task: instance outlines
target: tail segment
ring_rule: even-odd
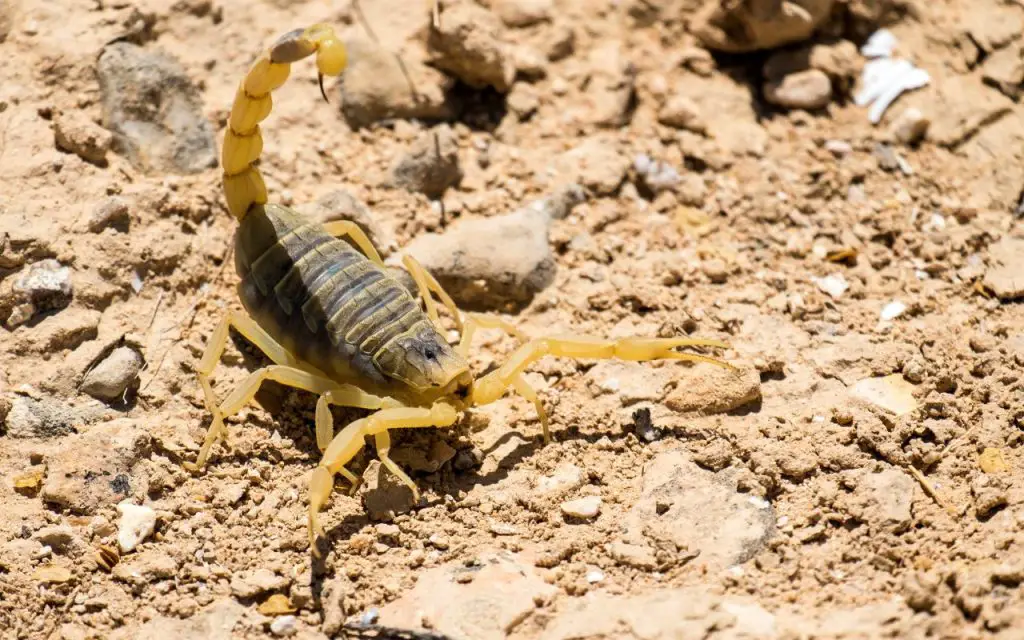
[[[317,24],[305,29],[295,30],[284,35],[253,64],[240,84],[233,104],[223,145],[222,162],[224,177],[224,190],[229,211],[240,221],[253,204],[266,204],[268,196],[264,180],[256,165],[262,153],[263,141],[259,125],[272,111],[271,92],[284,84],[290,74],[290,65],[315,53],[321,90],[323,75],[336,76],[343,71],[347,62],[347,54],[344,46],[327,24]]]

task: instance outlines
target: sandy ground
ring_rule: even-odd
[[[437,638],[727,638],[1024,637],[1024,456],[1024,318],[1018,298],[1024,294],[1024,109],[1017,102],[1024,79],[1024,7],[1015,2],[781,3],[819,28],[771,42],[794,29],[771,3],[722,3],[753,7],[724,32],[707,26],[718,2],[543,0],[444,3],[439,34],[431,31],[429,2],[363,1],[364,22],[350,2],[270,0],[99,1],[0,0],[0,638],[432,637]],[[453,429],[395,433],[395,456],[424,492],[418,505],[378,464],[370,441],[349,467],[365,481],[349,496],[343,479],[322,515],[329,533],[315,562],[306,537],[306,489],[319,455],[313,431],[315,396],[271,383],[230,422],[230,435],[201,474],[186,471],[210,422],[194,372],[212,331],[227,311],[239,308],[231,248],[235,224],[222,203],[217,155],[237,83],[254,57],[284,32],[319,21],[331,22],[352,44],[351,74],[325,81],[330,103],[322,102],[310,61],[295,66],[266,123],[262,166],[272,200],[351,216],[361,201],[378,245],[394,259],[407,249],[427,262],[464,306],[498,312],[532,337],[570,331],[610,337],[683,335],[724,340],[732,370],[696,363],[541,360],[528,373],[551,417],[555,441],[544,446],[533,405],[514,395],[473,411]],[[884,22],[899,40],[896,53],[930,73],[931,83],[898,99],[876,126],[854,101],[866,60],[857,47]],[[241,336],[233,334],[214,379],[220,398],[268,360]],[[476,343],[471,364],[480,373],[504,361],[516,343],[489,330]],[[338,425],[359,412],[335,409]]]

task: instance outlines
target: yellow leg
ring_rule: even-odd
[[[459,332],[463,332],[464,326],[462,315],[456,304],[431,273],[424,268],[415,258],[407,254],[403,256],[403,263],[417,285],[428,315],[438,328],[442,328],[438,315],[435,302],[432,294],[436,294],[452,316]]]
[[[633,361],[643,361],[659,359],[686,360],[710,363],[732,369],[732,365],[720,360],[698,354],[675,351],[679,347],[703,346],[725,348],[729,347],[720,341],[682,338],[655,339],[647,338],[630,338],[619,340],[612,340],[581,336],[566,336],[535,339],[519,347],[501,367],[476,381],[470,401],[471,405],[482,405],[496,401],[511,387],[535,404],[541,414],[547,440],[549,435],[544,414],[536,395],[522,377],[523,370],[546,355],[587,359],[619,359]]]
[[[313,472],[310,483],[309,526],[310,542],[314,555],[320,555],[314,543],[317,537],[323,535],[323,529],[318,516],[319,512],[327,502],[333,489],[333,475],[339,472],[361,449],[367,436],[374,435],[379,446],[383,441],[385,457],[381,460],[393,473],[397,468],[387,455],[387,448],[391,444],[387,435],[389,429],[406,428],[445,427],[453,425],[458,415],[455,408],[440,401],[429,408],[399,408],[383,409],[365,418],[350,423],[336,435],[327,448],[319,465]],[[414,492],[419,495],[410,479],[399,470],[397,475],[413,487]]]
[[[389,432],[385,430],[375,434],[375,443],[378,457],[383,465],[388,469],[412,491],[414,503],[419,503],[419,492],[417,487],[411,478],[391,459],[389,454],[391,445],[391,441]]]
[[[334,76],[340,74],[347,64],[347,51],[328,24],[316,24],[306,29],[289,32],[263,53],[251,66],[238,88],[229,118],[222,151],[223,182],[228,209],[236,218],[241,219],[253,204],[264,204],[269,200],[265,185],[256,163],[263,150],[262,134],[258,125],[269,116],[272,109],[271,92],[283,85],[290,73],[290,65],[315,53],[321,92],[323,88],[322,80],[324,75]]]
[[[384,263],[376,249],[365,233],[358,225],[350,221],[341,220],[328,222],[323,225],[328,233],[338,238],[347,237],[352,239],[363,254],[372,261],[383,267]]]
[[[204,396],[204,404],[213,417],[195,467],[201,467],[205,464],[210,447],[218,440],[226,435],[226,428],[223,421],[225,417],[219,408],[213,393],[210,378],[223,353],[227,340],[230,326],[234,328],[272,360],[275,364],[298,368],[311,369],[291,355],[249,317],[242,313],[232,311],[222,319],[212,334],[203,357],[197,369],[197,374]]]
[[[459,345],[457,347],[457,351],[463,358],[467,357],[471,346],[472,339],[478,329],[500,329],[513,336],[521,343],[527,342],[527,338],[517,327],[497,316],[489,314],[473,313],[467,313],[464,323],[464,327]]]

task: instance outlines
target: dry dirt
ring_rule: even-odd
[[[443,4],[438,29],[430,26],[430,2],[363,0],[365,23],[350,2],[319,0],[0,0],[0,638],[448,637],[453,638],[1024,638],[1024,312],[1024,207],[1023,6],[1018,2],[701,2],[697,0],[497,0]],[[472,412],[453,429],[395,433],[397,458],[425,494],[415,507],[376,462],[371,442],[349,466],[366,481],[352,497],[342,481],[322,516],[329,532],[323,561],[312,560],[306,534],[306,486],[317,461],[313,396],[271,384],[230,422],[230,436],[202,473],[187,473],[209,421],[194,371],[217,321],[238,305],[231,249],[235,223],[224,207],[211,141],[219,145],[237,83],[256,54],[285,31],[319,21],[331,22],[352,42],[352,74],[325,82],[330,103],[321,101],[311,61],[296,64],[265,126],[263,169],[273,201],[352,210],[362,203],[378,244],[418,248],[466,306],[496,310],[531,336],[570,331],[606,336],[690,336],[725,340],[736,371],[684,362],[632,363],[543,359],[528,373],[551,416],[555,442],[544,446],[532,406],[514,395]],[[932,75],[928,87],[901,96],[877,126],[853,100],[865,60],[857,48],[881,24],[889,24],[902,55]],[[268,361],[234,334],[215,377],[219,397]],[[476,343],[472,365],[482,372],[510,355],[514,342],[489,330]],[[124,59],[153,53],[178,61],[177,77],[124,73]],[[905,145],[889,127],[913,106],[931,122],[923,141]],[[137,96],[120,113],[110,85]],[[409,99],[395,52],[421,99]],[[339,425],[358,413],[336,409]]]

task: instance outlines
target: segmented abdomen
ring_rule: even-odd
[[[344,240],[328,235],[321,226],[284,207],[268,204],[261,210],[255,208],[241,221],[236,238],[236,267],[241,278],[240,293],[243,304],[256,321],[287,350],[325,372],[343,379],[353,372],[379,383],[386,383],[372,360],[389,342],[429,320],[409,293],[381,267],[364,256]]]

